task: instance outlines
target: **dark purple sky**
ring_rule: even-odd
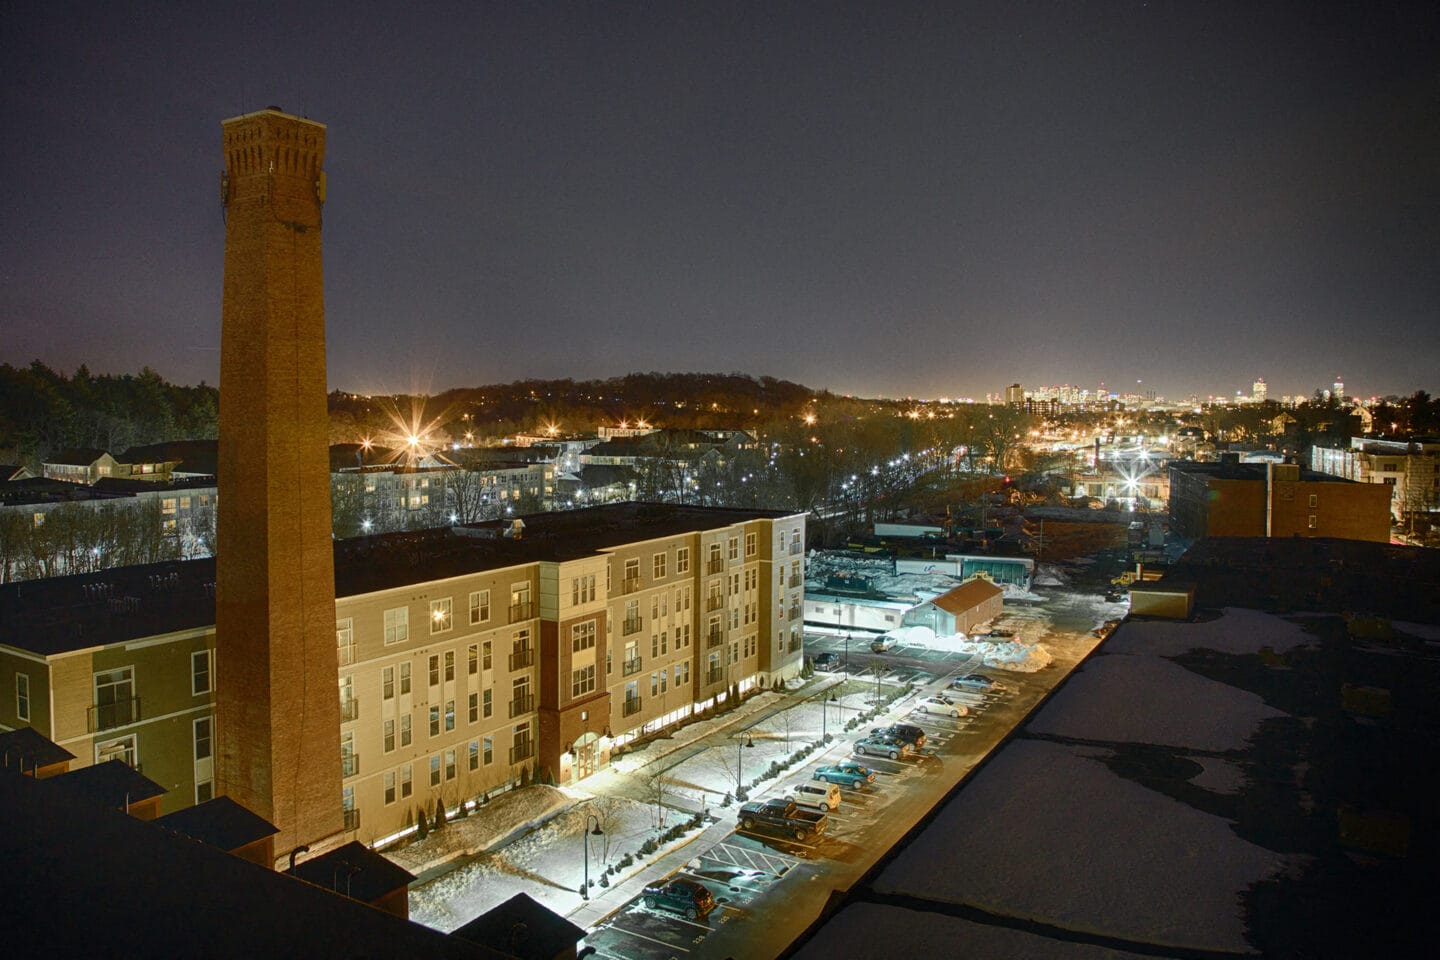
[[[329,125],[325,258],[331,385],[366,392],[428,390],[537,376],[603,377],[635,370],[742,370],[857,394],[981,396],[1010,382],[1152,387],[1165,395],[1232,393],[1264,375],[1274,394],[1311,391],[1340,375],[1361,396],[1440,386],[1440,5],[1433,2],[1018,2],[447,4],[75,4],[21,0],[0,10],[0,72],[6,134],[0,147],[0,360],[127,373],[147,363],[178,382],[217,381],[223,230],[218,194],[221,119],[274,103]]]

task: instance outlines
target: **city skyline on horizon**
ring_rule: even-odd
[[[335,390],[418,394],[525,379],[601,379],[637,371],[747,371],[852,396],[984,397],[1011,384],[1144,384],[1167,398],[1243,395],[1262,370],[1274,396],[1311,394],[1343,371],[1359,396],[1410,395],[1440,366],[1440,348],[1427,333],[1440,305],[1440,279],[1424,251],[1440,246],[1434,177],[1440,122],[1426,106],[1440,11],[1405,1],[1368,14],[1337,3],[1201,9],[1163,2],[1060,9],[1023,4],[838,6],[819,18],[796,9],[730,12],[699,8],[454,8],[446,19],[413,19],[384,4],[363,4],[341,22],[318,10],[248,8],[223,38],[201,12],[100,9],[79,21],[49,7],[19,11],[5,34],[5,115],[28,134],[0,149],[0,198],[18,229],[0,241],[0,309],[10,331],[0,361],[122,374],[148,365],[176,383],[218,382],[222,234],[215,153],[220,120],[278,103],[329,127],[326,280],[329,380]],[[374,67],[424,62],[421,72]]]

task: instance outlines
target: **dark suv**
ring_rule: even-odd
[[[926,741],[926,734],[922,728],[909,724],[894,724],[888,727],[872,729],[872,734],[880,736],[890,737],[911,745],[917,753],[922,748]]]
[[[678,877],[665,882],[645,887],[642,897],[646,906],[653,909],[659,907],[680,913],[692,920],[704,917],[716,907],[713,895],[707,887],[693,880]]]

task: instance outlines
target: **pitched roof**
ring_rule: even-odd
[[[0,733],[0,769],[15,769],[20,771],[42,767],[75,759],[75,755],[28,726],[14,730]]]
[[[301,860],[285,873],[345,896],[368,903],[408,886],[417,877],[357,841],[352,841],[342,846],[319,855]]]
[[[113,759],[71,771],[41,781],[48,789],[83,802],[124,810],[128,805],[163,795],[168,790],[118,759]]]
[[[176,469],[182,472],[215,475],[218,463],[218,439],[188,439],[131,447],[115,459],[122,463],[148,463],[171,462],[179,464]]]
[[[976,577],[942,595],[936,597],[931,601],[934,605],[951,614],[960,614],[976,607],[993,597],[1003,595],[1003,590],[992,582],[980,577]]]
[[[70,448],[53,452],[49,457],[43,458],[42,462],[48,464],[88,466],[108,454],[106,450],[94,448]]]
[[[157,818],[154,822],[175,832],[226,851],[231,851],[278,833],[278,828],[228,797],[221,796],[197,805],[191,806]]]
[[[522,892],[453,931],[451,936],[472,942],[493,946],[521,960],[550,960],[566,950],[573,950],[576,943],[585,936],[585,930],[545,907]]]

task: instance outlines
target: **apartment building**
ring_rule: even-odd
[[[1389,490],[1310,471],[1295,464],[1271,463],[1243,463],[1229,455],[1218,464],[1184,461],[1170,463],[1169,525],[1172,532],[1186,538],[1223,537],[1320,537],[1387,542],[1390,535]]]
[[[336,737],[346,835],[370,844],[413,825],[417,811],[457,803],[513,784],[523,770],[566,784],[604,768],[614,747],[672,725],[736,691],[768,686],[798,673],[802,663],[804,516],[777,512],[626,503],[523,518],[340,541],[335,544],[337,687],[341,718]],[[214,648],[214,559],[205,558],[0,587],[0,692],[0,727],[31,726],[77,755],[76,767],[118,756],[168,789],[161,812],[183,808],[213,795],[214,692],[227,673]]]
[[[1432,439],[1406,441],[1353,437],[1349,448],[1312,447],[1310,466],[1314,471],[1363,483],[1382,484],[1391,487],[1391,515],[1397,522],[1413,515],[1430,513],[1440,508],[1440,472],[1436,469],[1440,456],[1440,441]]]

